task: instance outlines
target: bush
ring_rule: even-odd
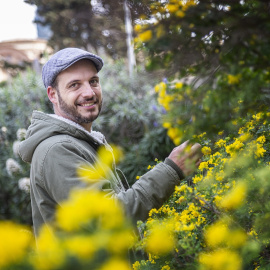
[[[29,70],[25,73],[20,75],[13,79],[11,83],[0,88],[0,148],[1,155],[0,170],[0,219],[5,219],[14,220],[21,223],[32,224],[30,204],[30,196],[28,191],[22,189],[27,188],[27,183],[29,176],[30,165],[22,162],[18,156],[16,150],[16,144],[25,137],[25,129],[29,124],[31,115],[33,110],[42,110],[47,112],[51,111],[48,99],[46,99],[46,92],[39,77],[33,71]]]

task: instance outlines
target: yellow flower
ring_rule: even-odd
[[[111,270],[115,269],[120,270],[131,270],[131,269],[128,262],[125,260],[118,258],[113,258],[108,261],[104,263],[104,265],[99,269],[102,270]]]
[[[258,137],[256,141],[262,144],[265,143],[266,139],[264,135],[263,135],[259,137]]]
[[[243,182],[241,182],[237,184],[234,189],[233,189],[222,199],[220,203],[220,207],[230,210],[235,209],[239,207],[243,204],[246,197],[247,187],[245,183]]]
[[[195,184],[201,181],[203,177],[202,175],[195,175],[192,179],[193,183]]]
[[[208,162],[207,161],[205,162],[201,162],[198,168],[201,172],[202,171],[205,169],[208,169]]]
[[[165,224],[153,224],[153,226],[150,231],[149,235],[146,239],[146,251],[152,254],[157,255],[163,255],[168,253],[172,251],[175,243],[171,230],[166,227]]]
[[[171,127],[171,123],[167,122],[164,122],[162,126],[167,129]]]
[[[179,8],[178,5],[172,4],[167,4],[166,6],[167,10],[171,13],[175,13]]]
[[[106,178],[111,169],[112,164],[121,160],[123,156],[122,150],[116,146],[112,146],[112,152],[108,150],[104,147],[100,147],[100,149],[98,150],[96,163],[94,165],[84,164],[78,167],[77,172],[78,176],[84,181],[89,182],[93,182],[98,181],[103,178]]]
[[[33,265],[34,265],[35,269],[41,270],[54,269],[60,268],[64,263],[65,261],[65,255],[63,247],[60,241],[55,235],[51,227],[50,229],[46,224],[41,229],[39,233],[39,235],[37,239],[37,245],[38,249],[36,254],[34,254],[31,260]]]
[[[124,254],[127,250],[131,248],[135,241],[135,239],[132,233],[132,230],[125,229],[127,230],[122,229],[121,231],[117,232],[111,234],[106,245],[107,249],[112,253],[117,254]]]
[[[185,13],[181,10],[179,10],[175,13],[177,17],[183,18],[185,15]]]
[[[141,265],[139,261],[137,261],[132,265],[133,269],[134,270],[139,270],[140,269],[140,265]]]
[[[65,243],[64,241],[64,246],[68,252],[69,252],[73,255],[77,256],[79,258],[85,260],[83,259],[89,260],[93,255],[96,250],[96,243],[93,242],[92,237],[83,235],[78,235],[74,236],[71,236],[67,237]]]
[[[204,156],[205,155],[210,155],[211,153],[211,148],[209,147],[204,146],[201,150]]]
[[[60,227],[64,230],[69,231],[78,230],[83,226],[96,219],[101,219],[100,225],[105,229],[117,227],[121,226],[124,221],[123,210],[120,206],[115,200],[111,199],[105,197],[103,192],[99,192],[91,190],[73,190],[70,195],[70,197],[68,200],[61,203],[61,207],[58,207],[56,213],[56,219]]]
[[[0,269],[8,264],[17,262],[22,259],[23,259],[25,254],[26,254],[27,250],[30,246],[32,238],[32,234],[31,233],[26,226],[21,225],[14,223],[10,221],[2,221],[0,224]]]
[[[228,74],[227,78],[228,80],[228,82],[230,85],[237,84],[240,82],[241,74],[236,75]]]
[[[151,30],[147,30],[139,34],[138,38],[139,36],[139,38],[142,42],[146,42],[152,39],[152,32]]]
[[[161,270],[170,270],[171,269],[170,266],[166,265],[162,267]]]
[[[233,247],[238,248],[243,246],[246,242],[247,238],[247,234],[243,231],[239,229],[237,230],[231,231],[228,238],[227,239],[227,244],[229,247]]]
[[[200,254],[199,258],[199,262],[201,265],[201,269],[206,270],[241,270],[242,268],[242,260],[238,253],[235,252],[227,249],[220,249],[208,254],[204,253]]]
[[[256,158],[259,158],[264,156],[264,153],[267,151],[263,148],[262,144],[256,144],[256,148],[255,153]]]
[[[220,148],[226,145],[226,141],[222,139],[221,139],[215,143],[216,146]]]
[[[183,83],[181,82],[176,82],[175,85],[176,90],[177,89],[181,89],[183,87]]]

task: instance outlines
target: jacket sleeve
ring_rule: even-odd
[[[146,220],[149,212],[152,208],[159,208],[169,197],[174,191],[175,186],[180,183],[179,175],[173,167],[165,163],[160,163],[151,170],[145,174],[128,189],[114,192],[110,180],[106,179],[101,179],[90,186],[81,180],[76,173],[78,166],[83,163],[88,165],[93,166],[95,160],[88,155],[82,148],[67,141],[57,141],[43,154],[43,158],[39,161],[41,170],[40,175],[40,180],[41,184],[48,194],[51,199],[59,205],[62,201],[68,198],[71,189],[78,188],[97,188],[109,193],[113,199],[117,199],[123,204],[126,215],[130,217],[135,224],[139,220]]]
[[[149,211],[153,208],[159,208],[169,197],[174,191],[176,185],[180,183],[179,175],[177,173],[171,166],[164,163],[159,163],[150,171],[145,174],[127,190],[117,194],[117,198],[123,203],[126,213],[135,223],[139,220],[143,221],[147,219]]]

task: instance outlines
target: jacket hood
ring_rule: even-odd
[[[47,114],[38,111],[34,111],[32,115],[31,123],[27,131],[26,139],[19,144],[19,154],[23,161],[31,163],[33,155],[37,146],[43,141],[52,136],[63,134],[72,136],[77,138],[83,140],[93,143],[97,146],[103,144],[108,145],[103,134],[99,132],[93,131],[89,132],[82,127],[78,124],[68,119],[58,116],[54,114]]]

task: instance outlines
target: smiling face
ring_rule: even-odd
[[[71,120],[83,126],[86,130],[90,131],[93,122],[98,116],[101,110],[102,104],[102,92],[97,71],[94,64],[90,60],[84,59],[79,61],[60,73],[56,78],[57,82],[55,87],[49,86],[47,90],[48,96],[54,107],[55,114]]]

